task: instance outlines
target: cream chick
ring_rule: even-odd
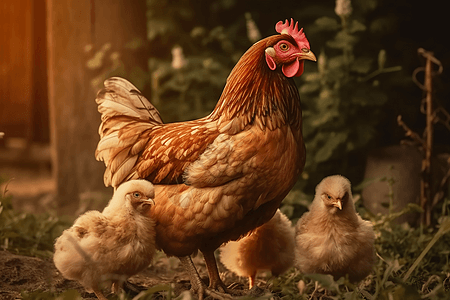
[[[122,184],[118,187],[108,205],[102,212],[96,211],[89,211],[77,218],[73,226],[65,231],[55,242],[54,264],[65,278],[78,281],[85,287],[88,292],[94,292],[99,299],[106,299],[100,290],[100,283],[104,281],[111,281],[113,291],[117,292],[120,282],[144,269],[151,263],[155,250],[155,222],[149,217],[149,213],[154,203],[153,199],[155,195],[153,186],[148,180],[132,180]]]
[[[365,278],[371,271],[375,261],[374,242],[375,236],[370,222],[364,220],[356,213],[351,192],[351,184],[348,179],[340,175],[325,177],[316,187],[316,193],[309,212],[305,213],[296,225],[296,265],[302,273],[308,274],[313,273],[331,274],[336,279],[348,275],[350,281],[357,282]]]
[[[293,266],[295,257],[295,242],[294,229],[289,219],[278,209],[274,216],[266,223],[257,228],[250,234],[237,241],[231,241],[221,248],[221,261],[229,270],[240,276],[249,277],[249,289],[254,286],[257,272],[261,270],[270,270],[275,277],[283,273]]]

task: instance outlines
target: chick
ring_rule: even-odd
[[[350,281],[357,282],[365,278],[371,271],[375,260],[374,247],[375,236],[370,222],[364,220],[356,213],[352,197],[350,180],[338,174],[324,178],[316,187],[316,193],[309,212],[305,213],[296,225],[296,265],[304,274],[313,273],[331,274],[336,279],[347,275]]]
[[[65,230],[55,243],[54,264],[65,278],[78,281],[85,287],[88,292],[94,292],[99,299],[106,299],[100,289],[100,283],[106,280],[112,281],[112,291],[117,292],[121,282],[125,279],[139,272],[149,265],[155,252],[155,221],[148,217],[151,207],[154,203],[154,186],[146,180],[132,180],[122,184],[118,187],[108,205],[102,212],[96,211],[89,211],[79,217],[71,228]]]
[[[274,276],[278,276],[293,266],[295,257],[295,240],[294,229],[289,219],[278,209],[274,216],[268,222],[257,228],[251,233],[238,241],[231,241],[221,248],[221,261],[228,269],[240,276],[244,276],[249,278],[249,288],[251,289],[255,283],[255,278],[258,270],[270,270]]]

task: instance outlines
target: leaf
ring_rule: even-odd
[[[299,90],[300,94],[307,94],[315,92],[319,90],[320,90],[321,86],[319,83],[315,82],[309,82],[311,83],[306,83],[301,86]]]
[[[339,291],[339,284],[334,280],[332,275],[326,274],[308,274],[303,277],[316,281],[323,287],[330,291],[337,292]]]
[[[148,40],[152,41],[153,40],[160,36],[167,36],[171,34],[171,33],[175,31],[175,27],[173,23],[171,22],[167,22],[163,19],[159,19],[155,16],[151,17],[153,18],[148,18],[147,25],[147,36]]]
[[[336,149],[345,142],[348,136],[348,133],[344,132],[331,132],[327,138],[324,145],[321,147],[314,157],[315,161],[318,163],[323,162],[327,160],[332,157],[333,154]]]
[[[353,33],[361,31],[365,31],[367,28],[364,24],[356,20],[353,20],[350,27],[350,32]]]
[[[320,17],[315,21],[315,25],[319,27],[317,28],[320,30],[327,30],[331,31],[338,30],[340,27],[340,25],[335,18],[325,17]]]
[[[374,299],[373,295],[372,295],[367,291],[363,289],[360,289],[360,293],[366,298],[370,300]]]
[[[433,238],[419,256],[414,262],[413,264],[403,277],[403,280],[406,282],[410,276],[433,246],[441,237],[450,231],[450,217],[446,216],[448,217],[443,218],[442,222],[438,231],[434,236]]]
[[[379,70],[383,70],[386,62],[386,51],[383,49],[382,48],[379,52],[378,57],[378,68]]]
[[[414,300],[420,300],[421,298],[417,290],[412,287],[412,286],[400,283],[394,289],[394,294],[393,292],[394,299],[403,300],[403,299]]]
[[[321,74],[317,72],[309,72],[308,74],[304,74],[302,77],[306,82],[319,81],[321,80]]]
[[[356,89],[355,89],[350,99],[351,103],[362,107],[379,106],[383,105],[388,100],[386,95],[377,89],[365,85]],[[364,115],[364,120],[368,121],[372,118],[366,118]]]
[[[342,73],[342,69],[345,63],[345,59],[343,55],[338,55],[340,56],[336,56],[329,58],[328,63],[328,68],[331,69],[336,69],[337,71]]]
[[[140,67],[136,66],[131,69],[129,76],[129,77],[131,81],[138,89],[143,90],[143,87],[144,89],[146,83],[150,81],[150,77],[149,73],[144,70]]]
[[[320,127],[324,125],[329,123],[339,116],[339,112],[336,110],[330,110],[322,113],[321,115],[317,116],[316,115],[317,119],[313,120],[310,124],[314,127]]]
[[[159,284],[154,286],[153,286],[145,291],[143,291],[141,292],[132,299],[133,300],[145,299],[146,297],[147,296],[152,295],[158,292],[167,291],[171,296],[172,288],[170,285],[166,284]]]
[[[320,112],[324,112],[334,108],[337,111],[336,107],[333,107],[333,104],[338,103],[339,100],[331,90],[326,88],[321,90],[319,97],[316,102],[316,106],[319,111]]]
[[[360,58],[356,58],[352,63],[351,70],[361,74],[367,74],[370,70],[373,63],[373,59],[372,58],[364,57],[358,57]]]
[[[351,35],[345,31],[340,31],[335,37],[334,39],[327,42],[327,45],[332,48],[341,49],[351,48],[358,40],[356,36]]]

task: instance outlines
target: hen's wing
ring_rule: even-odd
[[[184,182],[183,175],[186,169],[189,165],[197,160],[200,156],[216,138],[219,134],[214,123],[202,119],[193,121],[169,124],[156,128],[148,132],[148,141],[142,153],[131,170],[130,175],[128,179],[140,178],[144,178],[155,184],[175,184]]]
[[[145,178],[155,183],[173,184],[182,182],[182,175],[187,166],[198,158],[198,157],[218,135],[216,124],[204,119],[186,122],[163,124],[159,114],[155,107],[140,93],[136,87],[124,79],[115,77],[105,81],[105,88],[98,92],[96,101],[99,105],[98,109],[102,116],[102,123],[99,128],[100,141],[96,151],[96,159],[104,162],[106,166],[104,177],[104,184],[116,187],[121,183],[128,180],[140,178]]]

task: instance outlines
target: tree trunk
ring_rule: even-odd
[[[104,195],[102,203],[93,203],[98,206],[103,205],[110,196],[113,189],[104,187],[103,180],[104,164],[95,160],[94,153],[99,140],[98,131],[100,119],[95,98],[98,88],[93,86],[92,81],[103,74],[97,70],[89,69],[87,63],[94,55],[95,51],[107,43],[111,44],[111,51],[120,51],[125,43],[137,37],[146,38],[145,1],[107,0],[47,0],[48,56],[49,98],[53,172],[56,182],[56,195],[60,212],[65,213],[74,213],[80,206],[80,200],[90,200],[90,195],[100,201],[100,195]]]

